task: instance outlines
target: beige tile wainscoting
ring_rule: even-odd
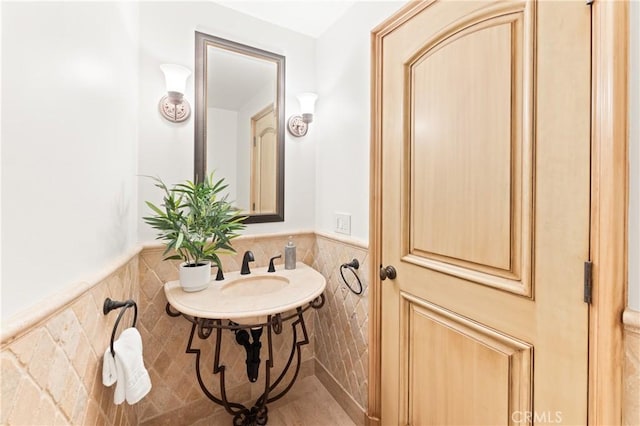
[[[624,379],[623,421],[623,425],[628,426],[635,426],[640,425],[640,312],[626,309],[623,316],[624,330],[624,364],[623,375]]]
[[[318,311],[310,310],[304,314],[310,343],[302,348],[303,363],[298,380],[315,374],[356,424],[363,424],[366,404],[367,368],[367,282],[366,245],[304,231],[292,235],[297,248],[297,259],[313,267],[325,276],[327,282],[326,305]],[[151,392],[140,404],[139,418],[140,424],[192,424],[203,418],[211,418],[218,414],[225,418],[222,408],[209,401],[199,387],[195,377],[195,355],[185,353],[191,324],[183,318],[171,318],[165,314],[166,299],[161,284],[178,278],[177,262],[162,261],[162,247],[145,247],[140,256],[140,291],[142,315],[139,327],[146,347],[154,349],[145,351],[145,363],[149,369],[154,387]],[[246,404],[253,402],[262,390],[264,377],[262,366],[258,382],[251,384],[247,381],[243,350],[235,343],[233,333],[223,333],[221,361],[226,365],[227,382],[230,398]],[[235,255],[225,255],[222,259],[225,271],[239,270],[243,253],[247,250],[253,251],[255,260],[250,267],[266,267],[270,258],[283,252],[289,235],[242,236],[234,241]],[[361,264],[359,271],[365,290],[362,296],[350,295],[345,286],[340,284],[339,265],[357,257]],[[278,372],[286,362],[292,342],[291,327],[284,327],[283,334],[274,338],[274,371]],[[211,371],[214,339],[197,340],[193,346],[202,349],[201,369]],[[206,372],[211,380],[207,383],[213,391],[218,390],[217,378]],[[275,262],[277,269],[283,267],[283,257]],[[298,392],[294,386],[292,393]]]
[[[162,246],[152,245],[133,250],[92,283],[84,283],[62,297],[51,298],[26,320],[3,324],[1,353],[2,393],[0,423],[10,425],[93,424],[120,425],[157,425],[228,424],[230,417],[204,396],[197,383],[195,373],[195,355],[185,353],[191,324],[185,319],[166,316],[163,283],[177,278],[177,262],[162,260]],[[294,234],[298,259],[318,270],[327,279],[326,304],[320,311],[309,310],[305,315],[310,342],[303,350],[303,363],[298,382],[287,397],[270,405],[272,422],[281,421],[285,424],[299,424],[303,418],[314,424],[362,425],[367,405],[368,323],[369,265],[367,244],[324,234],[304,232]],[[103,387],[101,377],[102,357],[108,344],[117,313],[102,315],[102,305],[106,297],[122,300],[133,298],[139,305],[138,328],[143,338],[145,362],[152,379],[153,389],[141,402],[133,406],[113,404],[113,388]],[[639,425],[640,320],[637,312],[626,311],[625,316],[625,400],[624,425]],[[233,333],[227,331],[224,335],[222,359],[227,367],[227,380],[230,397],[248,403],[261,392],[260,381],[251,385],[246,378],[243,349],[235,344]],[[225,270],[238,270],[244,250],[253,250],[256,260],[251,267],[266,266],[270,257],[282,252],[289,235],[242,236],[233,242],[238,254],[223,257]],[[363,285],[363,295],[357,296],[348,290],[340,277],[340,265],[355,258],[361,263],[358,273]],[[202,367],[205,379],[212,390],[217,390],[217,378],[211,375],[213,338],[202,340],[195,338],[193,347],[203,349]],[[278,372],[288,354],[292,339],[290,327],[285,327],[283,334],[274,339],[274,370]],[[325,416],[312,410],[312,406],[333,407]],[[344,276],[354,284],[354,278],[348,270]],[[127,313],[122,321],[130,324],[131,314]],[[277,268],[283,267],[281,259],[275,263]],[[336,400],[326,401],[329,395]],[[260,379],[264,376],[261,365]]]
[[[39,306],[40,310],[52,313],[8,335],[3,332],[3,341],[0,349],[1,363],[1,391],[0,424],[7,425],[128,425],[139,424],[134,406],[124,404],[115,406],[113,402],[114,387],[106,388],[102,383],[102,357],[108,345],[117,315],[115,311],[105,316],[101,311],[106,296],[116,300],[137,299],[138,251],[123,264],[117,265],[110,274],[78,296],[57,306]],[[123,315],[119,328],[124,329],[132,320],[132,313],[128,312]]]
[[[183,318],[171,318],[165,312],[166,300],[162,283],[178,279],[178,261],[172,262],[163,261],[163,247],[150,247],[143,250],[140,257],[140,295],[143,308],[139,328],[146,347],[151,349],[145,351],[144,356],[154,387],[148,396],[140,402],[139,424],[191,424],[202,418],[209,417],[218,412],[224,417],[223,409],[212,402],[204,394],[197,383],[195,368],[195,355],[185,353],[192,323]],[[248,405],[252,403],[264,389],[264,364],[260,368],[259,380],[252,384],[247,380],[244,351],[236,342],[232,331],[223,332],[221,363],[226,366],[225,376],[228,399]],[[250,264],[251,268],[267,266],[270,257],[283,252],[288,236],[242,237],[234,240],[233,244],[236,254],[222,256],[224,271],[239,270],[243,253],[248,249],[254,253],[255,261]],[[212,375],[215,335],[206,340],[195,338],[193,347],[202,350],[201,366],[203,379],[214,393],[219,394],[219,376]],[[282,334],[274,337],[274,371],[277,377],[287,360],[292,343],[292,328],[285,323]],[[299,379],[313,374],[314,340],[313,310],[304,313],[310,343],[302,347],[303,366],[299,374]],[[315,237],[313,233],[294,235],[299,260],[311,265],[314,254]],[[283,268],[283,258],[275,262],[277,269]],[[263,349],[262,359],[267,356]]]
[[[327,283],[325,308],[316,311],[316,343],[315,347],[316,369],[316,376],[332,394],[356,424],[363,424],[367,405],[368,367],[368,320],[369,308],[368,299],[369,267],[367,246],[351,240],[338,239],[324,234],[317,234],[313,267],[325,276]],[[361,295],[356,295],[349,290],[342,280],[339,266],[356,258],[360,264],[358,272],[364,290]],[[350,271],[345,271],[344,276],[353,286],[358,285]]]

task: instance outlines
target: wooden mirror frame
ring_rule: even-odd
[[[276,200],[276,213],[258,214],[249,214],[244,222],[248,224],[253,223],[279,222],[284,221],[284,214],[285,134],[285,57],[277,54],[196,31],[195,36],[195,139],[194,176],[195,182],[200,182],[207,173],[206,111],[207,105],[207,48],[211,46],[273,62],[276,64],[276,74],[277,82],[276,87],[277,147]]]

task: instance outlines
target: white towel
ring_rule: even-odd
[[[151,383],[149,375],[143,363],[142,350],[142,339],[137,329],[132,327],[123,331],[120,336],[113,344],[115,353],[115,357],[112,355],[110,346],[106,349],[103,362],[103,385],[110,386],[116,383],[116,387],[114,393],[114,403],[118,405],[122,403],[125,399],[131,405],[141,400],[151,389]]]

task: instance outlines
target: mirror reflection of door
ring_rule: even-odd
[[[255,115],[251,119],[252,138],[251,171],[251,176],[250,191],[251,195],[250,206],[250,213],[272,213],[276,211],[276,193],[277,175],[276,171],[277,157],[277,135],[276,128],[277,126],[276,117],[273,105],[270,105]]]

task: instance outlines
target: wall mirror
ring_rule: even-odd
[[[280,55],[196,31],[195,74],[195,180],[199,181],[208,173],[215,171],[216,178],[224,177],[228,185],[229,196],[247,217],[246,223],[276,222],[284,220],[284,91],[285,57]]]

